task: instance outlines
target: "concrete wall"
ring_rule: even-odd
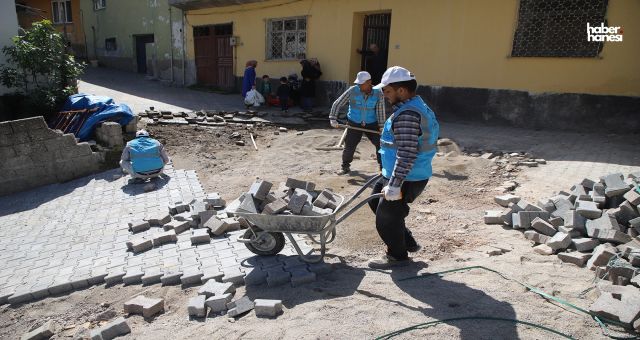
[[[129,71],[136,72],[137,68],[135,39],[135,35],[154,34],[154,43],[151,47],[156,58],[154,62],[155,66],[149,68],[152,72],[155,68],[155,73],[161,80],[172,80],[171,68],[172,56],[174,65],[173,79],[177,84],[182,84],[182,12],[175,8],[169,8],[167,0],[107,1],[104,9],[94,10],[92,0],[80,0],[82,10],[84,14],[84,28],[86,32],[89,59],[97,59],[101,65]],[[117,46],[117,51],[105,51],[105,42],[106,38],[116,38]],[[149,51],[146,58],[150,58]]]
[[[547,92],[631,96],[640,96],[640,46],[640,21],[636,18],[640,10],[640,1],[609,0],[607,17],[609,26],[624,26],[624,41],[620,43],[606,43],[599,58],[509,58],[517,20],[518,0],[453,0],[449,1],[433,0],[348,0],[298,1],[273,0],[254,4],[187,11],[187,59],[194,60],[193,26],[233,23],[234,35],[239,36],[241,44],[236,48],[235,76],[242,76],[245,61],[255,59],[259,61],[257,74],[269,74],[273,78],[301,71],[297,61],[265,61],[265,19],[309,15],[307,25],[307,56],[319,58],[324,72],[322,80],[350,82],[359,68],[360,57],[355,50],[361,44],[364,13],[391,12],[389,65],[403,65],[415,73],[420,84],[433,86],[516,90],[537,93]]]
[[[66,37],[71,42],[73,50],[76,56],[81,57],[86,57],[85,50],[85,34],[82,23],[84,13],[81,12],[80,5],[80,0],[72,0],[71,4],[72,10],[72,23],[64,24],[54,24],[54,26],[58,32],[64,33],[66,31]],[[43,17],[53,22],[52,9],[51,0],[22,0],[21,2],[28,6],[41,10],[40,15],[19,15],[19,23],[21,28],[28,29],[31,25],[34,22],[43,20]]]
[[[104,155],[92,152],[88,143],[76,143],[73,134],[63,134],[58,130],[52,130],[48,128],[42,116],[5,122],[0,123],[0,171],[3,175],[0,181],[0,196],[48,184],[67,181],[97,172],[101,169]]]
[[[12,1],[0,1],[0,51],[5,46],[12,45],[12,38],[18,34],[18,25],[17,16],[15,8],[15,3]],[[0,95],[1,95],[10,91],[0,83]],[[4,54],[0,52],[0,65],[6,63],[6,58]]]

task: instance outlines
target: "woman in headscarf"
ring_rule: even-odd
[[[246,62],[246,67],[243,78],[242,95],[243,98],[246,97],[246,93],[252,89],[255,89],[256,79],[256,74],[257,60],[251,60]]]

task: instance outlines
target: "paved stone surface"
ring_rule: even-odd
[[[165,172],[168,176],[156,181],[157,189],[151,192],[144,192],[143,185],[127,185],[128,177],[121,177],[119,168],[61,184],[51,185],[12,195],[0,197],[0,230],[4,231],[0,243],[0,303],[25,303],[54,294],[63,294],[105,282],[109,285],[121,284],[126,276],[127,284],[180,284],[182,273],[197,271],[204,273],[203,282],[210,279],[224,280],[224,273],[228,274],[228,280],[234,280],[249,267],[247,259],[257,257],[236,240],[244,231],[236,231],[210,239],[210,243],[191,245],[191,231],[177,235],[177,242],[160,245],[137,254],[127,250],[127,242],[142,239],[151,239],[163,229],[155,227],[134,234],[129,230],[128,221],[141,221],[150,215],[161,219],[166,213],[169,205],[207,197],[194,171],[177,170],[168,165]],[[281,254],[274,258],[282,269],[285,258],[296,253],[288,242]],[[308,252],[312,248],[296,236],[304,252]]]

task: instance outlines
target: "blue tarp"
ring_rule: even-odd
[[[115,104],[114,99],[104,96],[98,96],[80,93],[69,97],[63,106],[62,111],[89,110],[96,110],[83,123],[76,136],[80,141],[85,141],[92,138],[95,128],[100,123],[106,121],[112,121],[117,122],[123,126],[127,125],[135,116],[127,104]]]

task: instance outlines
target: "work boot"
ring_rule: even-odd
[[[389,255],[384,255],[378,259],[373,259],[368,262],[368,266],[373,269],[388,269],[393,267],[397,267],[406,266],[412,263],[412,259],[408,258],[403,260],[396,260],[393,256]]]
[[[406,250],[413,253],[418,252],[420,249],[421,251],[422,246],[418,244],[414,244],[416,245],[408,246],[407,245]]]
[[[346,167],[348,168],[343,168],[339,171],[336,172],[337,175],[348,175],[350,172],[350,168]]]

